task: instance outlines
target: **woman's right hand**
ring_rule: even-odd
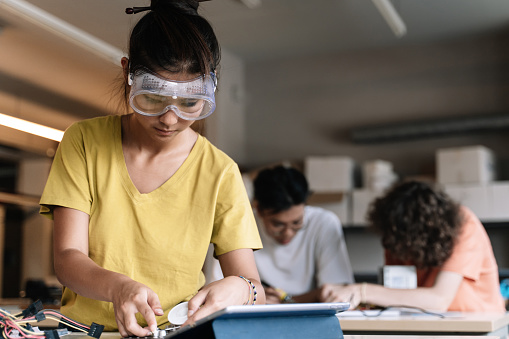
[[[157,322],[155,316],[162,316],[164,313],[157,294],[145,285],[130,279],[126,277],[118,286],[115,290],[112,296],[112,300],[116,319],[120,335],[124,337],[131,336],[137,336],[139,337],[148,336],[157,329]],[[143,328],[139,325],[135,316],[138,312],[144,317],[148,325],[148,328]]]
[[[88,251],[89,245],[88,238],[89,215],[81,211],[63,207],[55,207],[54,212],[54,265],[56,274],[60,282],[78,294],[92,299],[112,302],[119,331],[122,336],[148,336],[150,331],[155,331],[157,327],[155,316],[164,315],[157,294],[146,286],[133,280],[122,274],[106,270],[98,265],[90,259]],[[138,324],[135,315],[139,311],[148,323],[148,328],[143,328]]]

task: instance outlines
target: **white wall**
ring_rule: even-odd
[[[245,75],[244,64],[237,56],[223,49],[222,53],[221,66],[219,72],[218,89],[216,93],[216,110],[211,116],[206,119],[206,135],[209,140],[218,147],[239,163],[244,163],[248,158],[246,151],[245,105],[244,98],[245,87],[244,80]]]
[[[287,159],[301,159],[308,155],[344,155],[353,157],[357,162],[374,159],[384,159],[394,162],[396,172],[414,175],[419,174],[434,175],[434,156],[436,148],[480,144],[492,148],[500,158],[509,158],[508,138],[506,132],[497,133],[457,136],[411,141],[364,145],[351,143],[349,133],[354,128],[449,117],[461,118],[466,116],[509,112],[509,71],[508,45],[506,37],[493,36],[489,38],[450,42],[433,45],[347,53],[309,58],[273,61],[246,65],[246,83],[247,93],[246,108],[248,168]]]
[[[509,165],[509,135],[507,131],[470,135],[461,135],[375,144],[354,144],[348,134],[355,128],[433,119],[468,117],[494,113],[509,113],[509,45],[505,36],[493,36],[488,38],[481,38],[391,49],[327,55],[309,58],[269,61],[246,65],[246,96],[247,155],[245,167],[254,168],[284,160],[299,161],[310,155],[342,155],[352,157],[359,165],[366,160],[381,159],[391,161],[398,175],[435,175],[435,152],[437,148],[481,144],[493,149],[502,167],[502,178],[507,180]],[[355,273],[375,273],[383,262],[383,249],[377,236],[357,230],[345,230],[348,250]],[[509,231],[500,231],[504,236],[492,244],[501,268],[508,266],[504,244],[509,237]],[[491,237],[498,230],[488,229]]]

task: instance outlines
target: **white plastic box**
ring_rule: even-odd
[[[321,193],[343,192],[352,190],[354,186],[354,162],[352,158],[343,156],[310,156],[305,158],[305,172],[311,191]]]
[[[384,190],[388,188],[397,181],[398,177],[393,170],[393,165],[391,162],[377,159],[378,160],[374,160],[366,161],[363,165],[363,187],[367,189],[376,190]]]
[[[436,153],[436,168],[437,182],[444,184],[482,183],[486,183],[494,181],[497,177],[496,172],[496,166],[494,153],[489,149],[483,146],[477,145],[467,147],[438,149]]]
[[[386,265],[382,267],[382,278],[384,287],[399,289],[413,289],[417,288],[417,281],[416,266],[390,265]]]

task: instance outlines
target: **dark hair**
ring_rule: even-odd
[[[212,27],[207,20],[197,13],[198,1],[172,0],[152,0],[151,10],[141,18],[132,30],[129,45],[129,71],[133,72],[142,67],[146,67],[155,72],[162,70],[173,72],[183,72],[205,74],[215,71],[220,61],[220,47]]]
[[[439,267],[450,257],[462,224],[459,205],[443,192],[437,189],[430,184],[416,181],[409,181],[398,184],[382,197],[375,200],[371,205],[368,214],[368,220],[372,229],[381,235],[383,247],[391,253],[397,259],[411,262],[419,268]]]
[[[128,62],[128,72],[134,72],[141,68],[147,68],[154,72],[164,70],[172,72],[186,72],[192,74],[208,74],[212,72],[216,72],[219,65],[221,53],[219,44],[213,29],[208,21],[197,13],[198,1],[194,0],[152,0],[150,10],[140,19],[131,32],[129,43]],[[127,112],[128,106],[129,87],[123,79],[130,74],[125,74],[122,78],[122,100],[121,105]],[[191,127],[199,133],[203,133],[204,121],[197,121]]]
[[[258,204],[258,208],[262,211],[267,210],[274,214],[288,209],[293,206],[302,204],[306,202],[309,195],[308,183],[304,175],[296,169],[282,166],[276,166],[276,167],[265,169],[259,172],[254,181],[254,198]]]

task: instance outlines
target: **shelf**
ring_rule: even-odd
[[[7,204],[11,204],[29,207],[39,207],[39,203],[40,197],[24,195],[1,192],[0,193],[0,203]]]

